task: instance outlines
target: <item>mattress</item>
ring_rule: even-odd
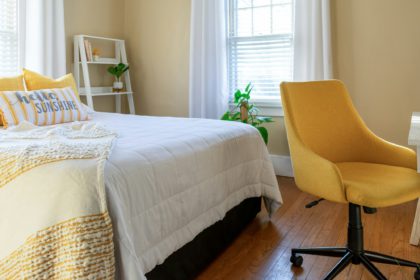
[[[273,168],[265,145],[257,130],[250,126],[239,123],[212,120],[138,116],[95,112],[92,116],[93,121],[103,123],[118,134],[110,157],[105,167],[105,177],[108,205],[113,223],[117,265],[117,279],[144,279],[144,274],[152,270],[155,266],[164,262],[167,257],[192,240],[202,231],[222,219],[228,211],[250,197],[264,197],[266,206],[271,214],[281,205],[282,201]]]

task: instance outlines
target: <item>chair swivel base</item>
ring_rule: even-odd
[[[332,247],[310,248],[306,248],[292,249],[290,260],[294,266],[300,267],[303,262],[303,258],[297,254],[306,254],[324,256],[337,257],[341,258],[337,264],[332,269],[324,278],[326,280],[334,279],[341,271],[351,263],[354,264],[363,264],[378,280],[387,279],[376,267],[372,262],[411,267],[416,268],[414,275],[414,280],[420,280],[420,264],[386,255],[365,250],[363,244],[363,229],[361,221],[361,210],[359,205],[349,204],[349,211],[348,242],[348,247]]]
[[[357,252],[353,252],[347,248],[324,247],[322,248],[294,249],[292,249],[292,255],[290,260],[294,266],[300,267],[303,262],[303,257],[296,254],[307,254],[323,256],[341,257],[341,258],[337,264],[333,268],[324,278],[325,280],[333,279],[346,267],[351,263],[356,264],[362,264],[378,279],[387,279],[376,267],[373,263],[374,262],[417,268],[414,274],[414,280],[420,280],[420,264],[381,254],[369,251]]]

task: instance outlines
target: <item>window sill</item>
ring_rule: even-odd
[[[264,116],[277,117],[282,117],[284,116],[284,112],[282,107],[281,100],[277,98],[278,99],[255,99],[250,101],[259,109],[260,109],[260,115]],[[230,102],[230,107],[233,108],[235,104],[231,103]]]

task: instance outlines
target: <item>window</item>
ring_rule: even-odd
[[[16,75],[19,70],[19,48],[18,25],[18,0],[0,0],[0,76],[7,76]]]
[[[276,103],[280,106],[279,85],[281,81],[292,80],[293,76],[293,0],[229,0],[229,21],[228,55],[230,92],[234,92],[237,88],[244,88],[250,81],[254,86],[253,97],[253,101],[270,104]]]

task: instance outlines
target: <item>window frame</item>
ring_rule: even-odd
[[[232,109],[234,106],[232,99],[232,95],[234,90],[231,83],[232,82],[231,75],[232,70],[231,63],[231,52],[232,40],[240,40],[259,39],[263,40],[269,38],[289,37],[292,36],[291,43],[293,49],[294,37],[293,32],[285,34],[276,34],[242,37],[239,38],[233,35],[233,31],[236,27],[234,18],[235,18],[234,12],[236,7],[237,0],[226,0],[227,10],[227,29],[226,27],[227,40],[226,40],[228,68],[227,72],[228,76],[229,98],[229,105]],[[280,117],[284,116],[281,100],[280,91],[279,87],[279,95],[276,97],[260,97],[252,98],[251,101],[254,104],[261,110],[261,114],[268,116]],[[294,1],[292,0],[292,17],[294,17]],[[292,24],[292,31],[293,29],[293,22]]]

